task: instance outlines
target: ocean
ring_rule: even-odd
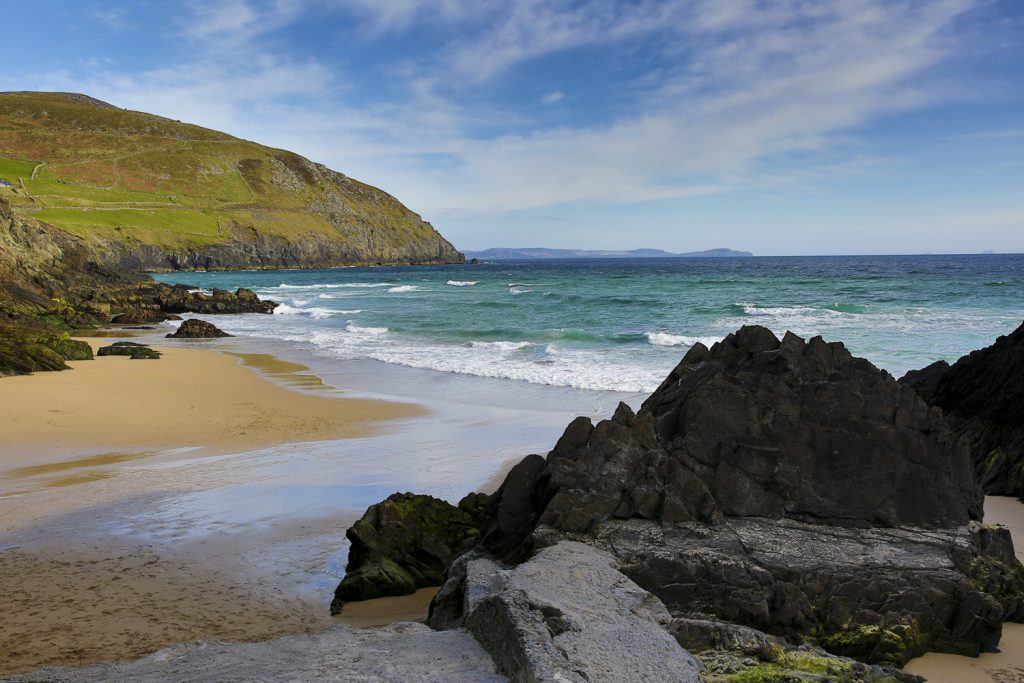
[[[160,274],[154,277],[165,282],[187,282],[201,289],[246,287],[281,304],[273,315],[220,316],[215,323],[229,333],[296,344],[319,358],[374,361],[434,371],[588,390],[639,393],[652,392],[694,343],[712,344],[743,325],[762,324],[781,336],[785,331],[844,342],[851,351],[897,376],[942,358],[950,362],[1016,328],[1024,318],[1024,255],[886,256],[612,259],[492,262],[473,266],[388,267]]]

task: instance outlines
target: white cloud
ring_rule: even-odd
[[[50,76],[51,88],[82,90],[113,103],[187,120],[298,152],[386,189],[426,216],[485,216],[574,202],[643,202],[800,182],[825,174],[841,174],[880,160],[848,150],[850,129],[896,111],[928,105],[949,94],[923,86],[920,78],[957,52],[948,30],[975,1],[943,0],[927,3],[880,0],[838,0],[829,3],[696,0],[669,2],[599,0],[585,5],[524,0],[507,5],[451,0],[375,2],[368,0],[333,0],[334,10],[348,12],[345,29],[366,39],[412,35],[425,30],[447,31],[447,45],[430,53],[393,57],[397,94],[365,101],[347,97],[346,76],[329,58],[304,60],[279,56],[273,34],[312,12],[329,13],[328,4],[297,1],[228,0],[216,4],[190,4],[181,29],[197,48],[194,59],[132,74],[105,67],[86,74]],[[545,127],[480,97],[525,62],[580,48],[618,49],[633,42],[653,52],[652,68],[628,85],[628,96],[608,88],[608,97],[628,97],[632,105],[598,123]],[[547,84],[536,106],[558,102],[564,94]],[[358,54],[345,54],[346,62],[358,63]]]

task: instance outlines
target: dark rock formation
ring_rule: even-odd
[[[612,418],[594,426],[585,417],[572,422],[545,462],[533,455],[515,467],[498,493],[497,514],[483,532],[486,546],[504,553],[512,549],[537,522],[567,532],[590,532],[606,520],[637,518],[672,523],[692,521],[715,523],[726,517],[784,518],[843,526],[893,526],[949,527],[982,518],[982,499],[963,449],[943,422],[941,414],[865,360],[852,357],[842,344],[787,334],[781,342],[764,327],[744,327],[709,350],[698,343],[636,414],[622,403]]]
[[[373,506],[345,533],[351,544],[345,578],[337,588],[331,607],[332,613],[340,612],[345,602],[412,593],[418,588],[441,585],[450,562],[467,549],[467,541],[477,536],[479,522],[474,514],[473,497],[468,497],[465,506],[453,506],[445,501],[429,496],[397,492],[384,501]]]
[[[1024,497],[1024,323],[1011,334],[999,337],[992,346],[971,352],[950,366],[942,360],[921,370],[908,372],[900,381],[913,388],[930,404],[941,408],[948,423],[967,440],[981,487],[989,494]]]
[[[581,543],[565,541],[543,550],[527,562],[506,570],[487,558],[464,556],[449,577],[447,587],[462,586],[466,627],[492,656],[498,669],[514,681],[617,682],[671,681],[680,683],[699,681],[700,664],[665,630],[672,618],[661,602],[618,571],[615,559],[608,553]]]
[[[96,356],[127,356],[131,359],[158,359],[162,356],[160,352],[145,345],[132,342],[122,341],[108,346],[100,347],[97,352]]]
[[[995,647],[1003,619],[1024,619],[1024,573],[1005,531],[981,526],[982,500],[966,451],[935,409],[865,360],[852,357],[841,344],[787,334],[781,342],[763,327],[746,327],[709,349],[697,344],[636,414],[622,404],[613,417],[594,426],[586,418],[573,421],[548,457],[530,456],[514,467],[498,492],[482,506],[485,518],[477,549],[511,562],[523,561],[540,549],[570,537],[609,549],[622,563],[622,572],[661,599],[678,618],[709,617],[822,646],[828,652],[895,666],[930,648],[971,654]],[[459,623],[453,599],[435,605],[438,623]]]
[[[219,338],[233,336],[224,332],[211,323],[197,319],[184,320],[175,332],[165,336],[168,338]]]
[[[211,295],[195,290],[186,285],[156,285],[154,298],[161,311],[168,313],[181,313],[190,312],[204,314],[272,313],[277,304],[271,301],[263,301],[251,290],[240,288],[234,293],[219,289],[213,289]]]

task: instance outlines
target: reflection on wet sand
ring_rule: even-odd
[[[263,374],[292,387],[307,390],[322,390],[332,388],[324,383],[320,377],[310,373],[310,369],[304,365],[280,359],[275,356],[268,354],[244,353],[228,352],[229,355],[240,359],[245,366],[256,368]]]

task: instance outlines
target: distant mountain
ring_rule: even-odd
[[[522,260],[590,258],[681,258],[704,257],[752,257],[753,253],[723,248],[719,248],[696,252],[674,253],[658,249],[607,250],[559,249],[539,248],[492,248],[480,251],[464,251],[466,259],[475,258],[481,260]]]

